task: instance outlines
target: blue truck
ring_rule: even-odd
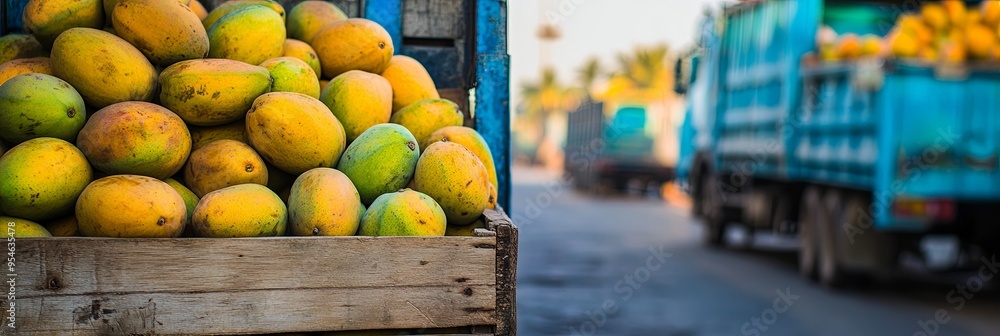
[[[686,76],[688,106],[682,131],[678,173],[695,201],[691,211],[703,219],[706,244],[723,245],[727,225],[740,224],[752,232],[772,232],[799,238],[799,268],[802,274],[829,286],[851,284],[858,280],[890,277],[900,269],[901,261],[914,261],[930,270],[957,270],[982,265],[982,259],[997,253],[1000,233],[1000,72],[988,65],[945,66],[901,59],[815,64],[804,64],[802,56],[814,50],[817,31],[825,24],[839,33],[886,35],[899,14],[918,9],[901,1],[800,0],[796,1],[750,1],[726,7],[717,17],[705,21],[698,51],[687,59]],[[934,260],[927,249],[942,236],[957,250],[945,264]]]

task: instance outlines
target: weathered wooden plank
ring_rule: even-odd
[[[495,239],[458,237],[292,237],[237,239],[124,239],[67,237],[62,238],[23,240],[18,241],[20,297],[113,293],[178,293],[241,290],[376,287],[400,285],[409,286],[448,286],[460,281],[467,285],[494,285]]]
[[[463,6],[463,0],[404,0],[403,5],[403,37],[454,39],[459,39],[463,37],[465,29],[465,14]]]
[[[486,285],[471,286],[460,284],[457,286],[414,287],[402,285],[391,287],[346,289],[338,288],[239,291],[204,293],[157,293],[60,296],[40,298],[18,299],[19,335],[219,335],[348,330],[438,328],[495,324],[495,287]],[[276,277],[295,277],[290,274],[275,274]]]
[[[518,254],[518,229],[500,207],[497,211],[489,211],[485,213],[488,229],[496,233],[497,242],[496,257],[496,275],[497,279],[496,292],[497,301],[496,305],[497,323],[494,331],[496,335],[516,335],[517,327],[516,302],[516,274]]]

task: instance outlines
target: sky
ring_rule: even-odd
[[[511,75],[512,107],[519,102],[519,87],[522,82],[538,79],[543,58],[556,67],[561,82],[569,84],[577,78],[577,70],[589,57],[598,56],[606,66],[614,65],[615,54],[632,51],[637,45],[654,45],[666,42],[672,50],[681,50],[693,44],[697,25],[706,7],[720,9],[722,4],[733,0],[536,0],[532,1],[508,1],[508,51],[511,56]],[[544,50],[548,52],[547,56],[543,55],[543,46],[537,36],[538,26],[546,22],[555,23],[562,32],[561,38]]]

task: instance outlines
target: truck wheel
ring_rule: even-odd
[[[818,229],[820,245],[818,272],[820,283],[829,288],[841,288],[847,284],[849,277],[843,266],[844,264],[841,251],[847,246],[846,238],[843,229],[845,204],[843,193],[831,189],[822,200],[822,206],[819,207],[820,212]]]
[[[818,231],[819,217],[823,212],[819,210],[822,206],[820,199],[820,189],[815,187],[811,187],[803,193],[802,203],[800,207],[799,226],[799,232],[800,248],[798,256],[799,262],[799,272],[804,278],[815,280],[817,276],[817,269],[819,249]]]
[[[701,179],[702,193],[702,205],[704,210],[703,217],[704,228],[703,241],[706,245],[713,247],[719,247],[724,245],[725,229],[725,218],[721,195],[718,194],[720,190],[717,185],[718,181],[712,174],[704,174]]]
[[[704,215],[703,206],[703,194],[704,192],[703,179],[699,176],[703,174],[698,174],[692,173],[689,181],[691,189],[691,193],[690,191],[692,201],[691,210],[692,217],[699,218]]]

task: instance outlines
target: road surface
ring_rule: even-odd
[[[515,168],[512,217],[520,230],[518,277],[518,330],[521,335],[816,335],[846,336],[863,335],[1000,335],[1000,296],[996,292],[967,290],[965,286],[983,283],[978,276],[964,276],[952,282],[908,281],[849,291],[831,291],[801,278],[797,272],[795,251],[764,243],[752,252],[702,247],[699,241],[700,228],[684,209],[652,197],[589,197],[574,193],[554,174]]]

